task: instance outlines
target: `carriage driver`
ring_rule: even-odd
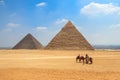
[[[86,60],[86,64],[88,64],[88,61],[89,57],[87,53],[86,54],[85,58]]]

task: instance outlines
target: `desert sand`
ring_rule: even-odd
[[[120,80],[120,51],[115,51],[109,50],[110,51],[103,50],[105,51],[100,50],[90,51],[77,51],[71,50],[67,51],[63,50],[59,51],[60,50],[0,50],[0,80]],[[85,56],[86,52],[89,56],[93,57],[93,64],[88,64],[76,63],[75,59],[78,54]]]

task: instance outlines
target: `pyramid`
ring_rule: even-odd
[[[94,50],[94,49],[88,42],[84,37],[75,27],[71,22],[72,21],[68,21],[68,22],[61,30],[51,41],[45,48],[45,49],[49,49],[64,50]]]
[[[12,48],[14,49],[43,49],[43,47],[41,43],[39,43],[30,33],[26,35],[17,45]]]

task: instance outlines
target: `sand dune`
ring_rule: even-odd
[[[57,51],[45,50],[0,50],[0,80],[120,80],[120,51],[71,51],[61,51],[55,50]],[[93,57],[93,63],[92,65],[88,64],[76,63],[75,60],[76,55],[80,54],[84,56],[87,52],[89,55],[89,56]]]

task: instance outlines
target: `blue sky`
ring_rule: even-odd
[[[58,33],[68,20],[71,20],[72,22],[76,27],[92,45],[120,45],[120,36],[119,38],[120,30],[120,1],[118,0],[0,0],[0,47],[12,47],[18,43],[26,34],[30,33],[39,41],[45,46],[49,43],[52,38]]]

